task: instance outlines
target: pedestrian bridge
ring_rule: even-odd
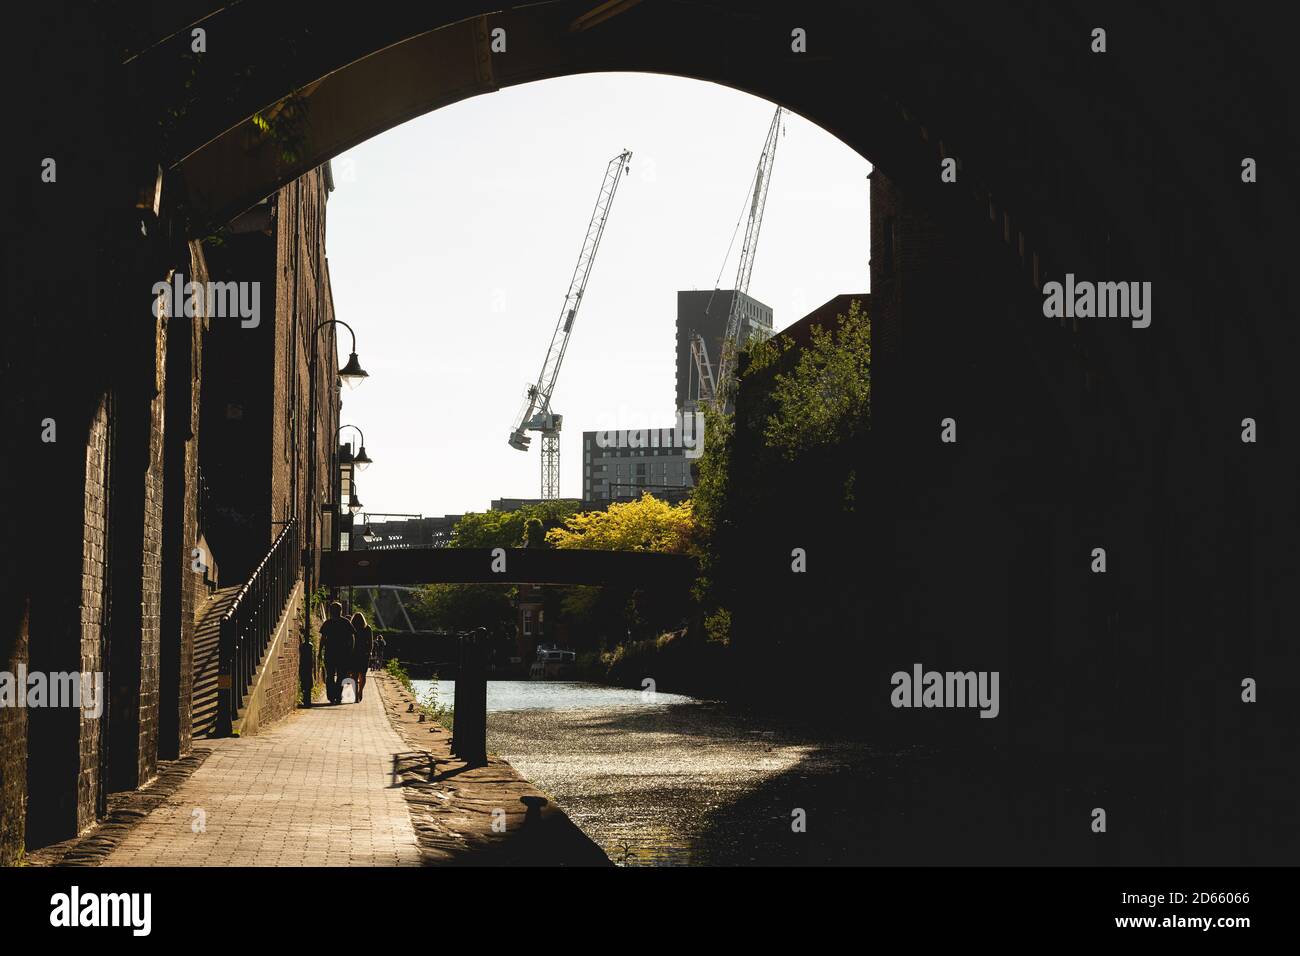
[[[333,587],[442,583],[516,583],[689,588],[698,574],[696,559],[685,555],[624,551],[560,550],[545,548],[452,548],[440,547],[324,552],[321,556],[321,584]]]

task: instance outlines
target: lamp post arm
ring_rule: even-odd
[[[319,333],[320,329],[328,325],[341,325],[349,331],[352,343],[351,351],[356,352],[355,337],[355,333],[351,326],[343,320],[332,319],[321,322],[316,328],[314,334]]]

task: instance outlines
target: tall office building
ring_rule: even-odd
[[[716,374],[732,299],[737,293],[731,290],[678,291],[676,334],[676,381],[675,408],[680,410],[686,407],[687,401],[694,398],[696,374],[691,354],[691,338],[697,332],[703,336],[710,361]],[[756,335],[761,338],[771,337],[773,327],[773,309],[744,293],[740,293],[742,298],[740,340],[743,344]]]
[[[689,414],[679,417],[673,427],[610,431],[584,431],[583,436],[583,493],[586,500],[607,504],[612,501],[635,500],[647,491],[657,498],[676,503],[689,497],[693,483],[691,464],[703,452],[703,417]]]

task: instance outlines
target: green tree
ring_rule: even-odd
[[[564,519],[578,511],[578,502],[557,500],[526,505],[516,511],[492,511],[466,514],[454,526],[449,546],[469,548],[520,547],[526,543],[526,528],[529,521],[536,518],[546,530],[559,526]]]
[[[704,410],[704,447],[697,466],[697,474],[692,496],[692,512],[696,525],[695,547],[703,559],[709,551],[708,544],[715,536],[725,518],[725,509],[730,483],[730,463],[734,433],[734,416],[708,406]]]
[[[810,344],[799,351],[785,334],[748,346],[741,364],[738,415],[705,408],[705,441],[692,500],[701,573],[695,589],[710,637],[725,641],[741,595],[749,593],[748,557],[756,541],[779,529],[811,521],[819,526],[832,524],[854,509],[856,439],[870,427],[871,351],[869,316],[858,301],[851,302],[847,315],[837,316],[833,325],[812,328]],[[822,482],[803,500],[789,498],[798,460],[816,458],[813,474]],[[813,487],[806,472],[799,477],[802,488]],[[737,460],[745,463],[742,472],[734,470]]]
[[[848,314],[837,316],[835,327],[812,327],[810,345],[799,352],[793,369],[779,371],[773,376],[772,387],[761,403],[761,434],[764,446],[789,461],[813,448],[850,441],[870,426],[871,364],[870,320],[858,301],[852,301]],[[791,347],[787,338],[781,336],[752,348],[746,377],[755,375],[770,365],[780,363]]]
[[[422,625],[430,629],[454,632],[480,627],[487,628],[493,635],[505,635],[513,633],[515,618],[513,599],[515,589],[512,585],[485,583],[458,584],[438,583],[423,586],[417,591],[414,610],[418,615]]]
[[[547,532],[546,542],[559,549],[571,549],[686,553],[689,549],[694,530],[691,501],[675,506],[654,497],[646,491],[639,500],[623,503],[612,503],[606,510],[572,514],[561,526]]]
[[[540,518],[530,516],[525,523],[525,548],[539,548],[546,547],[546,529]]]

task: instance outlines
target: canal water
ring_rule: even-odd
[[[845,811],[855,803],[853,788],[863,772],[888,760],[861,742],[818,739],[772,721],[745,716],[722,703],[663,693],[652,694],[579,682],[490,681],[487,694],[489,750],[507,759],[521,774],[555,798],[571,819],[621,865],[648,866],[856,862],[862,844],[844,831]],[[455,681],[413,681],[420,695],[435,684],[439,703],[454,704]],[[840,854],[851,843],[856,850],[851,857]]]

